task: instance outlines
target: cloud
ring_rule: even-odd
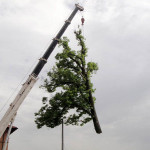
[[[22,2],[18,0],[2,0],[0,3],[0,46],[1,50],[0,61],[0,99],[0,108],[5,102],[9,94],[17,85],[24,76],[34,61],[38,62],[37,58],[41,57],[40,53],[45,51],[50,43],[51,39],[55,36],[63,24],[65,19],[69,16],[74,7],[74,3],[78,2],[85,7],[84,13],[77,13],[72,23],[65,33],[73,42],[72,46],[76,45],[74,41],[73,32],[80,22],[81,16],[83,14],[85,18],[84,34],[86,37],[87,46],[89,50],[88,60],[99,63],[99,71],[92,79],[96,90],[95,95],[97,99],[96,104],[96,108],[103,132],[101,135],[97,135],[94,130],[92,122],[83,127],[65,127],[65,144],[66,148],[75,149],[85,149],[89,150],[93,148],[97,150],[101,149],[106,150],[110,149],[114,150],[118,149],[127,150],[125,149],[140,150],[149,150],[149,131],[150,123],[149,119],[150,109],[149,96],[150,98],[149,89],[150,73],[149,68],[150,64],[149,57],[150,57],[149,48],[150,17],[149,8],[150,2],[147,0],[139,1],[141,0],[124,1],[116,0],[106,1],[102,0],[86,1],[77,0],[72,2],[67,0],[63,1],[57,0],[55,2],[46,0],[42,1],[36,0],[26,0]],[[47,149],[51,146],[54,149],[60,149],[61,141],[61,131],[60,127],[53,129],[44,128],[37,131],[34,121],[34,113],[41,107],[41,99],[46,93],[42,90],[39,87],[48,70],[54,63],[54,55],[62,49],[56,48],[45,67],[39,76],[39,80],[19,110],[15,123],[19,128],[10,138],[10,149],[37,149]],[[2,116],[3,111],[0,115]]]

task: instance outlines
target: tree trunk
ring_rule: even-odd
[[[103,133],[102,132],[99,122],[96,111],[94,104],[94,103],[91,90],[89,80],[87,76],[87,88],[89,91],[89,101],[92,107],[91,109],[92,119],[93,117],[93,122],[95,129],[96,133],[101,134],[99,133]]]

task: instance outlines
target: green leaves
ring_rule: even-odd
[[[95,74],[98,69],[98,67],[96,63],[92,62],[88,62],[87,66],[87,70],[91,75],[94,71],[95,72]]]
[[[53,128],[61,124],[61,120],[65,117],[64,122],[67,125],[80,125],[82,126],[93,119],[93,115],[91,109],[93,109],[93,105],[90,103],[95,101],[95,98],[91,95],[95,90],[92,88],[93,86],[90,80],[91,75],[97,71],[98,67],[96,63],[92,62],[86,62],[87,53],[87,49],[85,43],[85,39],[82,34],[82,30],[74,31],[74,33],[78,42],[78,46],[81,48],[77,51],[72,50],[69,46],[69,40],[67,37],[63,37],[60,41],[59,46],[64,50],[55,56],[56,62],[55,66],[47,73],[47,77],[44,81],[43,85],[41,87],[49,93],[54,94],[50,98],[46,97],[42,98],[43,105],[39,111],[35,115],[36,117],[35,122],[38,128],[40,128],[45,125],[49,127]]]

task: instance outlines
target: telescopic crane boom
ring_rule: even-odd
[[[75,8],[74,10],[69,17],[65,22],[64,24],[56,36],[53,40],[52,42],[44,54],[42,58],[41,57],[38,63],[31,74],[29,76],[25,83],[23,85],[19,92],[12,103],[11,102],[10,106],[3,117],[0,122],[0,137],[1,137],[8,126],[8,125],[12,126],[12,124],[15,118],[17,112],[20,106],[26,97],[29,93],[32,88],[37,80],[37,78],[42,69],[47,61],[47,60],[52,52],[56,46],[58,44],[59,40],[67,28],[78,11],[78,10],[83,11],[84,9],[84,8],[77,4],[75,4]]]

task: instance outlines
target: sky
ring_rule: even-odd
[[[92,80],[96,89],[95,93],[96,101],[95,105],[103,134],[96,134],[92,122],[87,124],[83,127],[69,126],[65,126],[65,150],[100,150],[149,150],[150,146],[150,99],[150,68],[150,49],[149,43],[150,35],[150,2],[147,0],[106,0],[57,0],[53,1],[47,0],[1,0],[0,3],[0,90],[0,119],[2,117],[20,88],[27,78],[36,64],[66,20],[75,7],[74,4],[79,2],[85,9],[85,11],[77,13],[71,24],[63,35],[68,37],[73,48],[77,46],[73,33],[81,23],[81,17],[84,16],[85,20],[85,24],[83,30],[88,50],[88,60],[93,61],[98,63],[99,69],[97,73],[93,76]],[[39,88],[49,70],[55,63],[55,55],[63,49],[56,47],[42,71],[36,84],[19,109],[14,125],[19,129],[10,136],[9,150],[42,150],[40,149],[48,150],[50,149],[61,150],[61,126],[52,129],[44,127],[40,129],[36,128],[34,113],[38,111],[42,104],[41,100],[43,96],[51,96],[43,90]]]

